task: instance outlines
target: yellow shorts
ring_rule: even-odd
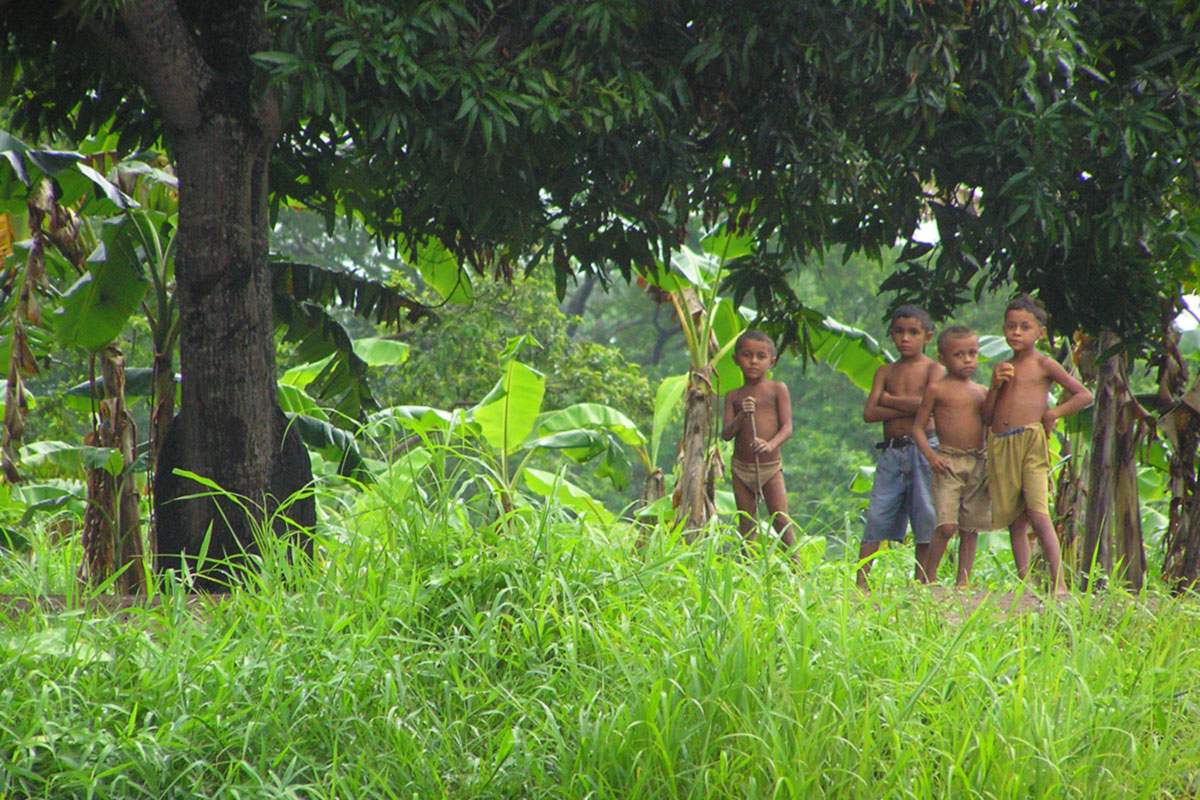
[[[987,444],[988,485],[992,508],[992,527],[1006,528],[1019,518],[1026,510],[1049,515],[1048,497],[1050,465],[1047,437],[1041,424],[1016,429],[997,435],[989,434]]]
[[[949,462],[950,472],[932,472],[932,498],[938,527],[949,525],[969,531],[987,530],[991,528],[992,516],[987,477],[987,460],[982,450],[963,450],[939,444],[936,451]]]
[[[771,480],[774,476],[782,471],[782,461],[759,462],[757,469],[757,484],[756,480],[756,467],[753,461],[748,463],[735,458],[731,458],[730,471],[735,481],[739,481],[756,493]]]

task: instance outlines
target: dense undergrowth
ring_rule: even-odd
[[[259,576],[227,597],[199,604],[176,586],[125,612],[85,611],[82,601],[0,617],[0,797],[582,798],[911,797],[1194,798],[1200,787],[1200,611],[1194,601],[1107,595],[1077,598],[1014,615],[995,602],[962,605],[909,584],[906,552],[886,554],[874,574],[878,589],[865,601],[853,588],[853,564],[822,558],[822,540],[807,538],[799,571],[771,551],[741,557],[728,534],[717,533],[690,547],[664,531],[646,535],[632,527],[586,528],[556,509],[520,513],[507,526],[491,524],[448,493],[423,499],[412,492],[390,496],[371,492],[328,518],[311,569],[270,553]],[[68,590],[76,548],[39,540],[25,557],[9,556],[0,569],[0,592],[32,598]],[[981,586],[1011,590],[1002,571],[982,565]]]

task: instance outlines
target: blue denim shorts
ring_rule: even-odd
[[[931,541],[936,522],[931,490],[931,469],[915,443],[900,447],[893,447],[883,450],[877,462],[862,541],[866,543],[877,543],[886,540],[903,542],[910,523],[916,543],[925,545]],[[930,435],[929,444],[936,449],[937,439]]]

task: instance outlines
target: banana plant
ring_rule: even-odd
[[[391,407],[373,415],[362,436],[383,439],[386,435],[413,434],[421,446],[400,448],[393,455],[406,460],[399,471],[405,475],[428,464],[427,455],[413,462],[414,453],[433,443],[435,437],[480,467],[475,476],[486,483],[503,519],[525,502],[517,490],[520,483],[534,494],[553,498],[585,519],[603,523],[611,522],[614,516],[586,490],[556,474],[531,466],[531,459],[540,454],[555,453],[574,464],[596,463],[594,474],[622,490],[629,485],[631,450],[643,465],[651,464],[646,438],[629,416],[602,404],[582,403],[560,409],[544,410],[545,377],[540,373],[517,359],[522,349],[534,343],[526,336],[512,338],[501,355],[504,367],[502,376],[484,398],[470,408],[453,412],[421,406]],[[392,471],[389,464],[377,463],[371,465],[379,476]],[[412,482],[405,477],[402,491],[412,490]]]
[[[684,429],[679,447],[678,468],[672,499],[677,519],[689,539],[705,528],[716,512],[717,396],[740,387],[743,377],[733,361],[731,352],[738,336],[757,318],[757,313],[720,294],[729,269],[756,258],[755,245],[751,236],[733,231],[726,224],[701,237],[702,253],[683,246],[671,259],[668,266],[661,264],[642,274],[642,280],[653,289],[653,295],[673,304],[688,346],[689,372],[665,379],[657,391],[650,454],[656,464],[662,433],[682,403],[684,407]],[[865,391],[869,389],[873,374],[889,357],[872,335],[842,324],[816,310],[801,306],[794,317],[792,330],[784,332],[804,357],[822,362],[843,373]],[[653,479],[662,479],[652,471],[644,497],[649,501],[655,500],[649,488]]]

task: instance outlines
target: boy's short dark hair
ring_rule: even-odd
[[[929,332],[933,331],[933,323],[929,314],[922,308],[914,304],[906,304],[898,307],[892,314],[889,324],[889,329],[899,318],[908,318],[917,320],[921,325],[924,331]]]
[[[968,326],[959,324],[946,327],[939,335],[937,341],[938,353],[944,353],[948,344],[951,340],[968,337],[973,337],[977,335],[974,330]]]
[[[735,343],[734,351],[737,352],[745,341],[762,341],[769,345],[771,349],[772,355],[776,355],[776,347],[774,341],[770,336],[758,329],[750,328],[740,334]]]
[[[1048,322],[1048,316],[1045,308],[1041,301],[1026,293],[1023,293],[1013,298],[1005,307],[1005,316],[1009,311],[1016,310],[1024,311],[1033,315],[1044,328]]]

